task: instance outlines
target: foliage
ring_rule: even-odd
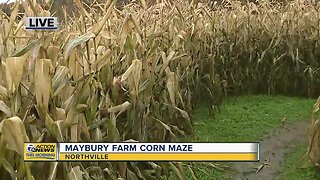
[[[78,0],[73,0],[79,11],[79,18],[70,19],[65,10],[64,22],[58,31],[51,32],[27,31],[23,28],[24,21],[17,18],[20,0],[16,2],[10,17],[0,15],[0,120],[0,174],[4,177],[35,179],[73,179],[79,177],[109,179],[123,178],[128,179],[158,179],[162,175],[173,171],[182,180],[184,175],[182,163],[166,162],[157,163],[149,162],[139,163],[135,162],[67,163],[26,163],[21,160],[21,142],[121,142],[125,141],[156,142],[182,141],[194,133],[190,114],[193,106],[199,97],[207,99],[214,108],[220,103],[223,96],[236,92],[247,93],[278,93],[312,96],[319,92],[319,40],[320,34],[319,7],[297,2],[290,3],[282,7],[264,2],[259,5],[252,4],[242,5],[236,2],[210,7],[203,4],[189,4],[184,1],[164,1],[148,8],[142,0],[142,6],[135,4],[126,5],[121,11],[114,8],[115,0],[87,7]],[[25,12],[24,16],[49,16],[50,12],[46,10],[33,0],[21,1]]]
[[[303,161],[302,158],[305,153],[307,149],[307,145],[305,144],[299,144],[296,148],[292,149],[292,152],[288,153],[285,162],[285,167],[283,171],[280,175],[281,179],[285,180],[289,179],[296,180],[309,180],[313,179],[315,180],[320,178],[320,175],[317,168],[313,166],[310,166]]]
[[[319,115],[320,101],[320,97],[319,97],[313,107],[313,110],[311,123],[309,127],[308,142],[309,142],[308,146],[308,150],[307,154],[314,165],[319,168],[320,160],[320,148],[319,144],[320,140],[320,125],[319,127],[320,122]]]
[[[310,117],[311,106],[314,102],[314,99],[299,98],[295,97],[275,96],[256,95],[252,96],[229,97],[224,100],[220,108],[221,112],[213,115],[209,113],[208,109],[205,104],[197,105],[193,114],[195,132],[196,136],[192,141],[199,142],[250,142],[264,140],[274,135],[274,130],[276,129],[287,128],[287,125],[295,124],[299,121],[305,121]],[[297,153],[293,152],[289,156],[283,174],[281,174],[284,179],[292,179],[293,176],[302,177],[308,173],[308,177],[311,179],[316,179],[312,175],[317,173],[314,169],[298,170],[303,163],[300,160],[305,152],[303,149],[299,148]],[[207,166],[198,166],[202,168],[200,169],[195,168],[195,173],[201,177],[200,179],[223,179],[232,179],[232,168],[227,167],[233,164],[226,164],[220,163],[215,167],[211,168]]]
[[[209,115],[208,111],[205,105],[201,105],[196,108],[193,114],[194,120],[195,134],[198,136],[193,140],[201,142],[253,142],[259,140],[268,138],[272,130],[280,128],[285,125],[294,123],[298,121],[309,119],[311,110],[310,106],[314,103],[314,99],[309,99],[292,97],[276,96],[254,95],[256,96],[251,96],[229,97],[225,99],[220,108],[221,112],[214,115]]]

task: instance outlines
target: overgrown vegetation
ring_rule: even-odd
[[[79,18],[69,19],[65,12],[64,23],[59,30],[54,32],[24,31],[24,21],[17,19],[19,1],[15,4],[10,17],[0,15],[0,107],[1,113],[0,136],[0,174],[1,178],[13,177],[32,179],[60,179],[81,177],[92,178],[158,179],[162,175],[173,171],[179,178],[183,179],[182,163],[169,162],[165,163],[110,162],[92,163],[26,163],[22,161],[23,142],[33,141],[42,142],[118,142],[134,140],[144,142],[163,141],[167,142],[184,140],[194,133],[190,114],[197,99],[208,99],[214,110],[226,95],[242,93],[262,93],[313,96],[320,93],[319,78],[319,51],[320,27],[319,6],[298,2],[289,3],[283,7],[264,2],[258,5],[250,3],[242,6],[239,2],[227,3],[211,7],[201,4],[189,4],[184,1],[166,1],[147,8],[145,1],[141,1],[141,5],[129,4],[119,11],[114,8],[115,1],[110,1],[85,8],[80,0],[74,0],[80,13]],[[51,13],[32,0],[22,1],[26,16],[47,16]]]
[[[320,167],[319,165],[320,163],[320,144],[319,146],[320,140],[320,133],[319,118],[320,100],[320,96],[313,107],[312,120],[309,128],[308,145],[308,151],[306,155],[309,155],[310,159],[314,165],[318,168]]]
[[[320,178],[320,175],[318,169],[312,165],[306,163],[305,159],[303,160],[302,158],[307,150],[307,145],[303,143],[304,144],[299,144],[296,148],[292,149],[292,151],[287,154],[287,158],[285,162],[285,167],[282,172],[279,176],[284,180],[309,180],[313,179],[315,180]]]

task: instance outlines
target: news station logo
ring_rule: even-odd
[[[54,30],[58,29],[58,26],[57,17],[27,17],[26,20],[25,29],[30,30]]]
[[[27,161],[55,161],[57,158],[57,144],[53,143],[25,143],[24,146],[24,160]]]

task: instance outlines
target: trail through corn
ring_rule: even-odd
[[[126,5],[120,10],[116,5],[116,0],[109,0],[102,3],[98,0],[88,4],[80,0],[73,0],[77,10],[75,19],[67,13],[67,7],[61,7],[63,16],[59,21],[58,31],[27,31],[24,27],[25,17],[56,16],[51,7],[51,0],[40,3],[30,0],[22,1],[18,0],[12,5],[10,15],[0,10],[0,179],[82,179],[126,179],[130,180],[143,179],[159,179],[173,172],[180,179],[186,179],[183,164],[174,162],[149,162],[53,163],[27,163],[23,161],[23,142],[126,142],[130,141],[149,142],[170,142],[185,141],[194,135],[193,120],[191,114],[196,101],[207,100],[214,111],[221,104],[223,97],[238,94],[283,94],[289,96],[304,96],[313,97],[320,94],[320,6],[305,1],[295,0],[284,5],[265,1],[258,4],[235,1],[226,1],[221,4],[190,3],[180,0],[162,0],[152,5],[144,0]],[[187,169],[194,175],[192,168]]]
[[[233,179],[238,180],[257,180],[274,179],[278,179],[282,176],[279,175],[283,169],[285,156],[290,150],[295,148],[299,143],[306,143],[307,140],[306,137],[307,130],[309,123],[308,121],[304,121],[289,125],[284,126],[280,129],[273,132],[268,139],[260,141],[260,162],[244,163],[234,163],[233,169],[234,171]]]

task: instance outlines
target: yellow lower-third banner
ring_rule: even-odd
[[[244,161],[259,161],[259,156],[260,148],[259,143],[181,143],[147,143],[132,142],[128,143],[24,143],[24,160],[27,161]]]
[[[83,154],[81,153],[70,153],[64,154],[64,153],[59,155],[59,160],[62,161],[258,161],[258,153],[225,153],[205,154],[201,153],[197,154],[195,153],[183,154],[179,153],[175,154],[159,153],[115,153],[104,154],[96,153]]]

